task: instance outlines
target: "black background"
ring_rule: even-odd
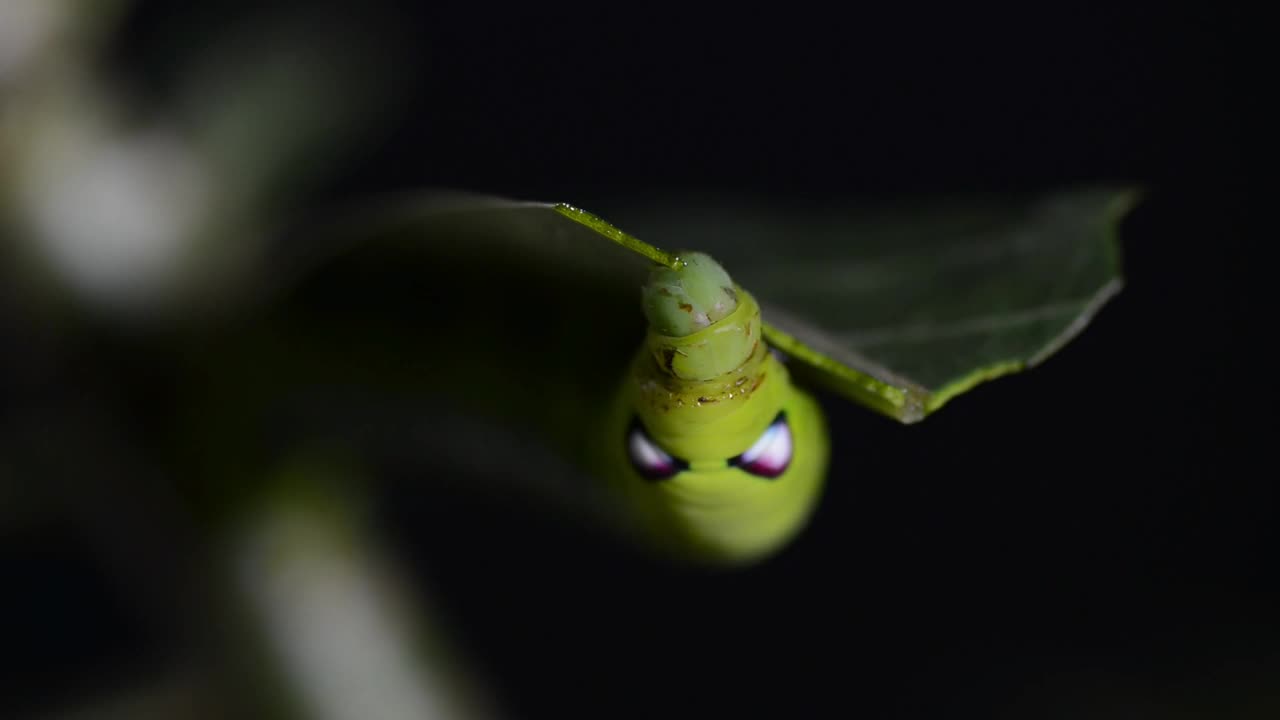
[[[1250,338],[1268,329],[1250,316],[1265,291],[1246,279],[1255,262],[1244,125],[1259,101],[1246,75],[1246,18],[1205,11],[1092,11],[1064,3],[1013,14],[927,8],[812,14],[789,8],[698,15],[686,8],[597,15],[542,10],[450,12],[388,4],[420,67],[383,140],[327,193],[334,198],[383,189],[438,185],[596,207],[631,192],[711,189],[801,198],[1040,188],[1099,182],[1140,183],[1149,193],[1123,226],[1126,288],[1082,336],[1037,370],[982,387],[919,426],[900,427],[826,395],[835,451],[827,495],[810,529],[782,555],[747,573],[703,575],[663,568],[516,509],[418,503],[410,482],[386,497],[385,518],[409,567],[442,597],[460,639],[505,710],[514,717],[744,715],[899,717],[1268,717],[1280,710],[1274,475],[1260,453],[1270,388]],[[131,17],[118,62],[151,70],[158,88],[174,30],[256,13],[252,3],[147,3]],[[149,643],[92,616],[84,622],[84,664],[140,651]]]

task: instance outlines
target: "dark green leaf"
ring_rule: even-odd
[[[1131,190],[1087,189],[1036,195],[966,198],[930,204],[897,204],[873,209],[839,208],[772,209],[764,202],[637,209],[616,214],[630,233],[665,246],[702,249],[721,259],[737,281],[759,298],[769,327],[765,337],[814,371],[815,379],[863,404],[909,423],[920,419],[979,382],[1039,364],[1083,329],[1098,309],[1121,288],[1116,228],[1137,197]]]

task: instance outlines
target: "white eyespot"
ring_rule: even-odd
[[[762,477],[773,479],[783,474],[789,466],[794,452],[793,438],[784,413],[780,413],[754,444],[740,455],[730,460],[730,464],[738,467],[749,473]]]
[[[688,467],[688,463],[673,457],[661,448],[648,436],[640,422],[636,420],[630,426],[627,436],[627,449],[629,458],[633,466],[642,477],[652,480],[659,480],[671,477]]]

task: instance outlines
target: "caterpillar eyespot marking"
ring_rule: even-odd
[[[646,480],[657,481],[667,479],[688,468],[688,462],[674,457],[661,448],[646,432],[637,417],[632,422],[627,432],[626,442],[627,452],[633,468]]]
[[[794,443],[785,412],[780,412],[775,419],[755,443],[745,452],[729,460],[729,464],[759,477],[773,479],[782,475],[790,465],[794,449]]]

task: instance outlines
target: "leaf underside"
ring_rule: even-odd
[[[600,282],[613,274],[628,287],[609,301],[639,304],[633,289],[645,260],[671,266],[680,254],[658,248],[700,250],[714,255],[761,304],[767,341],[790,356],[797,375],[902,422],[916,422],[979,383],[1039,364],[1075,336],[1121,287],[1117,226],[1139,195],[1131,189],[1091,188],[1030,195],[957,198],[929,203],[892,203],[871,209],[826,206],[773,209],[771,203],[714,200],[651,203],[609,209],[627,233],[596,216],[566,204],[522,202],[460,194],[432,194],[368,216],[385,226],[399,218],[422,241],[448,236],[458,228],[487,227],[492,246],[485,250],[519,257],[541,271]],[[607,252],[589,239],[599,235],[632,252]],[[350,226],[359,232],[367,229],[368,220]]]

